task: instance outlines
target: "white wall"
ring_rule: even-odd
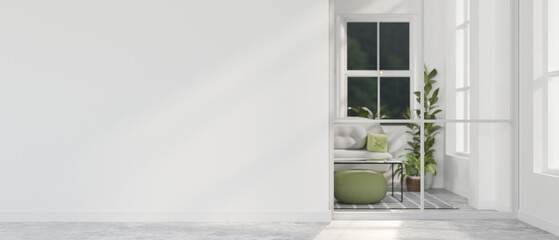
[[[447,0],[424,0],[424,35],[423,39],[424,62],[430,72],[434,67],[438,73],[435,80],[439,81],[434,85],[440,89],[439,100],[438,104],[444,112],[438,114],[438,118],[444,118],[444,114],[447,110],[446,103],[445,94],[443,94],[445,90],[447,78],[446,73],[445,45],[446,37],[444,24],[445,22],[445,5]],[[446,161],[444,152],[445,130],[444,126],[440,133],[436,136],[434,148],[436,149],[434,157],[437,161],[437,176],[434,178],[433,187],[438,188],[443,188],[445,176],[447,174],[445,170],[445,163]]]
[[[511,1],[507,0],[484,1],[474,0],[471,6],[472,19],[471,88],[471,118],[485,120],[509,120],[511,108],[511,52]],[[471,189],[470,202],[474,207],[496,209],[502,211],[510,211],[510,192],[511,184],[510,171],[511,167],[510,142],[510,124],[495,124],[481,123],[479,124],[471,124],[470,185]]]
[[[0,148],[0,220],[45,221],[67,220],[76,221],[151,221],[166,220],[189,221],[259,220],[280,221],[329,220],[328,199],[328,0],[259,1],[255,0],[219,1],[63,1],[13,0],[0,4]]]
[[[519,137],[520,141],[519,156],[520,191],[519,208],[519,215],[520,219],[555,234],[559,236],[559,209],[557,205],[559,198],[559,177],[539,172],[537,168],[543,157],[541,133],[544,128],[540,125],[545,110],[542,105],[543,80],[542,50],[542,9],[542,0],[537,1],[520,1],[520,23],[519,60],[520,72],[519,101],[520,105],[519,120],[520,127]]]
[[[511,130],[510,125],[511,113],[511,43],[511,2],[507,0],[484,1],[472,0],[470,4],[470,82],[470,119],[483,121],[479,123],[470,123],[470,156],[459,156],[453,155],[455,149],[450,150],[445,160],[445,188],[468,198],[470,206],[482,209],[494,209],[506,212],[511,212],[511,177],[510,173],[512,159],[511,150]],[[456,72],[456,47],[455,42],[456,28],[456,7],[454,1],[447,1],[445,6],[447,37],[446,50],[447,76],[447,117],[455,120],[454,110],[456,93],[454,84]],[[455,137],[455,123],[448,123],[447,141],[452,148]],[[482,122],[485,120],[493,121],[498,120],[503,122],[499,123]]]

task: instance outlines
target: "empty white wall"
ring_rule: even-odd
[[[511,19],[511,0],[482,1],[475,0],[471,2],[472,25],[471,36],[472,40],[471,65],[471,118],[485,120],[489,119],[510,120],[511,102],[510,94],[512,81],[511,72],[511,30],[512,26]],[[492,124],[482,123],[480,124],[471,124],[470,185],[471,189],[470,202],[474,207],[495,209],[503,211],[510,211],[510,192],[511,184],[510,171],[511,167],[510,142],[510,124]]]
[[[328,220],[330,215],[328,208],[328,0],[307,0],[261,1],[257,0],[179,1],[164,0],[118,1],[12,0],[0,4],[0,190],[0,220],[146,221],[173,220],[181,221],[256,220]]]

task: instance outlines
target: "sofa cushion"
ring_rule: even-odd
[[[360,159],[385,159],[389,160],[393,158],[393,156],[389,153],[370,152],[365,150],[360,150],[340,149],[335,149],[334,152],[334,158],[337,159],[343,158]]]
[[[364,149],[366,142],[367,131],[363,126],[359,125],[353,125],[345,124],[341,125],[334,125],[334,149]]]
[[[367,137],[366,150],[372,152],[380,152],[385,153],[387,152],[388,142],[388,136],[383,134],[368,134]]]

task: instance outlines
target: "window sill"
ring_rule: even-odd
[[[338,117],[334,119],[334,123],[338,124],[349,123],[365,123],[378,122],[382,124],[406,124],[410,122],[410,120],[408,119],[372,119],[360,117]]]
[[[541,171],[541,170],[539,171],[534,171],[534,173],[545,177],[549,177],[559,179],[559,174],[545,171]]]
[[[470,160],[469,155],[462,154],[458,154],[454,153],[455,154],[446,154],[446,157],[449,157],[462,160]]]

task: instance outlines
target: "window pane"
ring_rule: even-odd
[[[349,77],[348,80],[348,107],[366,107],[370,109],[375,116],[377,111],[377,78],[371,77]],[[348,116],[359,116],[353,111],[348,109]]]
[[[549,0],[548,3],[548,55],[548,71],[550,72],[555,71],[559,71],[559,14],[557,14],[559,11],[559,1],[555,0]]]
[[[409,70],[409,46],[410,42],[409,23],[380,23],[380,70]]]
[[[456,123],[455,126],[455,146],[455,152],[464,153],[469,154],[469,146],[470,136],[469,123]]]
[[[559,104],[559,95],[553,93],[559,92],[559,77],[549,79],[548,93],[548,131],[548,168],[555,169],[559,170],[559,152],[557,148],[559,145],[559,111],[557,111],[557,107]]]
[[[456,91],[456,110],[455,115],[456,119],[465,119],[466,117],[466,96],[465,91]]]
[[[468,77],[469,71],[469,56],[470,58],[469,49],[469,38],[468,33],[469,29],[469,25],[465,25],[466,28],[456,29],[456,47],[455,51],[456,55],[456,61],[455,72],[456,78],[455,83],[456,81],[455,88],[467,87],[469,83]]]
[[[377,23],[372,22],[370,23],[347,23],[347,66],[348,70],[377,70]]]
[[[394,119],[405,119],[404,115],[406,111],[410,104],[410,78],[405,77],[403,78],[381,78],[380,91],[380,98],[381,118]]]
[[[455,3],[456,10],[455,8],[456,14],[456,26],[460,25],[470,20],[469,12],[470,8],[470,0],[456,0]]]

